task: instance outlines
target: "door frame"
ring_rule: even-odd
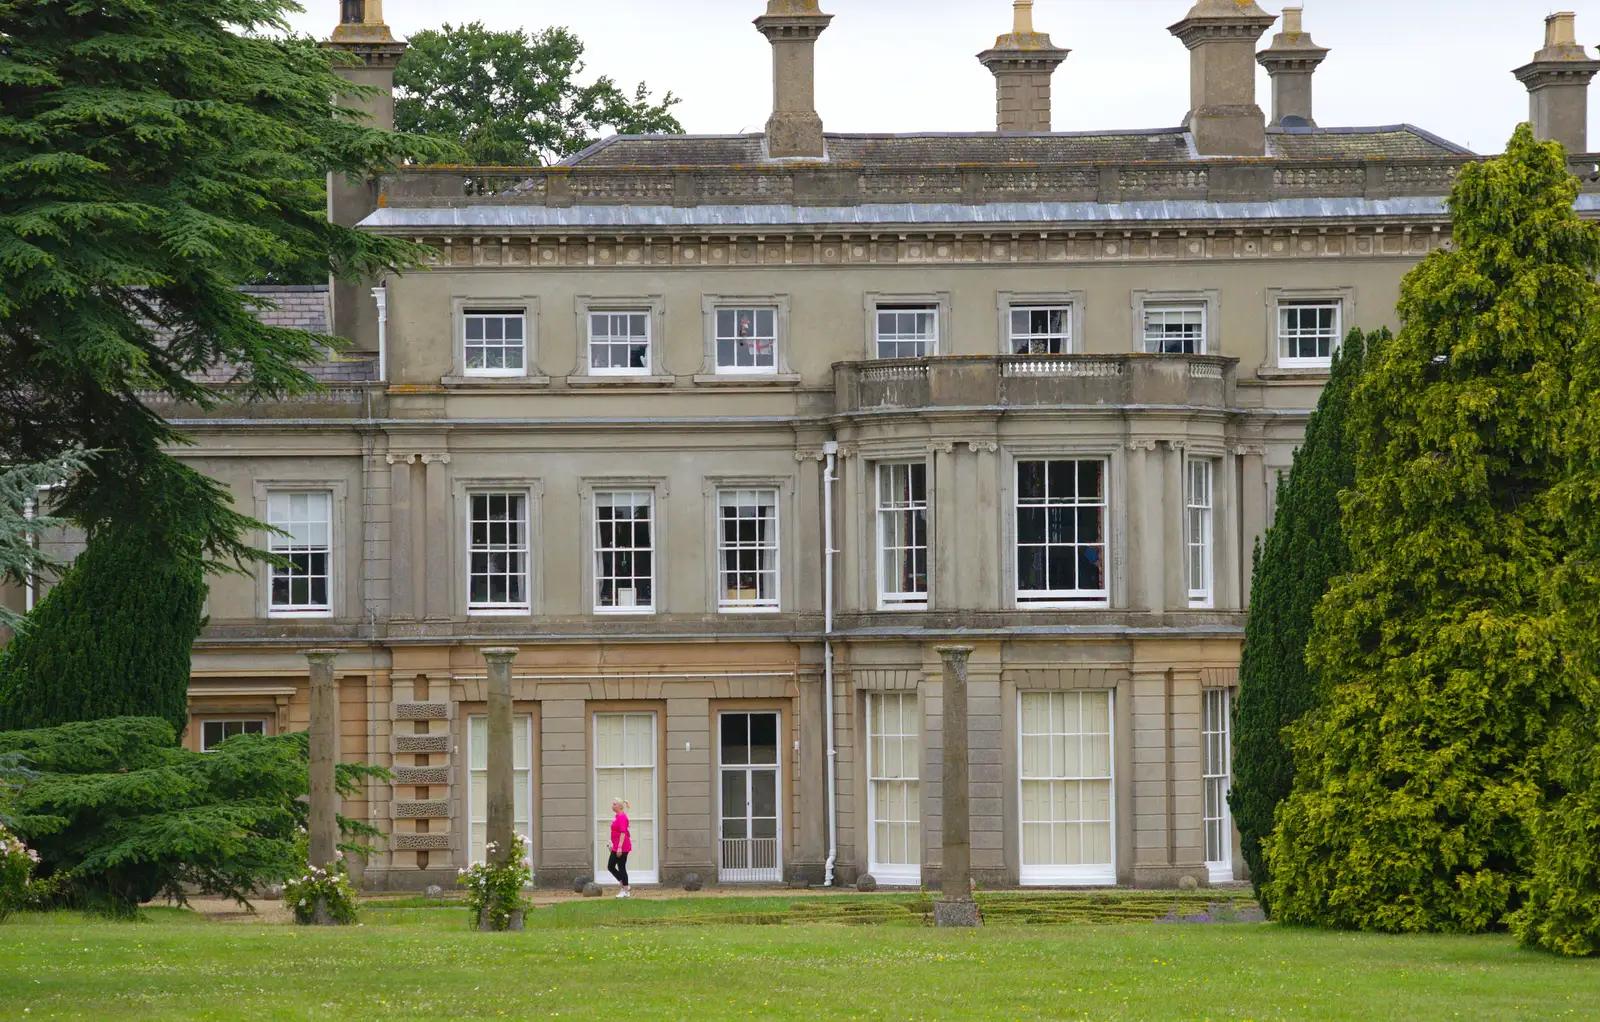
[[[784,810],[786,797],[784,761],[785,749],[785,715],[781,707],[751,706],[718,706],[713,710],[714,771],[714,842],[713,853],[719,882],[744,884],[781,883],[783,878],[786,814]],[[770,880],[724,880],[722,860],[723,804],[723,773],[721,731],[723,718],[731,714],[751,715],[758,714],[774,715],[777,719],[777,740],[775,762],[772,767],[775,772],[776,815],[775,824],[776,852],[776,877]],[[744,765],[742,771],[746,777],[746,788],[748,794],[753,765]],[[745,820],[751,820],[748,801]]]
[[[865,788],[864,814],[867,836],[867,869],[881,886],[920,886],[922,881],[922,853],[924,848],[922,814],[922,779],[926,757],[927,739],[923,713],[924,700],[919,690],[904,690],[883,691],[873,690],[864,693],[862,732],[864,742]],[[914,701],[918,744],[917,766],[918,772],[916,798],[918,814],[917,864],[889,864],[877,862],[876,812],[874,798],[871,754],[872,736],[871,701],[887,696],[909,697]]]
[[[665,772],[666,755],[663,723],[665,704],[656,701],[622,702],[591,702],[587,707],[588,779],[589,828],[597,827],[599,821],[597,743],[597,717],[601,715],[630,714],[649,715],[653,718],[654,780],[655,809],[652,847],[655,855],[656,870],[648,872],[630,870],[630,879],[636,884],[660,884],[663,834],[666,825]],[[605,863],[599,860],[600,845],[592,829],[588,838],[592,848],[591,863],[596,884],[616,886],[616,882],[605,869]]]

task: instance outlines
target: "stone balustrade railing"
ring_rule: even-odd
[[[1183,406],[1225,408],[1233,405],[1237,359],[1212,356],[1127,354],[1115,355],[1009,356],[942,356],[914,359],[838,363],[834,366],[836,409],[841,414],[934,408],[972,408],[1050,406]]]
[[[849,166],[601,167],[495,168],[449,166],[410,168],[385,177],[380,185],[385,204],[398,207],[454,207],[464,205],[530,205],[560,207],[579,205],[687,206],[736,204],[818,206],[848,206],[869,203],[950,203],[970,205],[1013,202],[1266,201],[1305,198],[1379,199],[1447,195],[1460,169],[1475,158],[1462,156],[1421,159],[1365,159],[1185,161],[1172,163],[966,166],[915,168]],[[1594,158],[1570,161],[1586,192],[1600,191],[1600,167]]]

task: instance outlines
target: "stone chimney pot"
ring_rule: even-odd
[[[1193,135],[1198,152],[1204,156],[1265,156],[1265,116],[1255,100],[1255,47],[1262,34],[1278,19],[1261,9],[1254,0],[1199,0],[1183,20],[1168,29],[1191,51],[1191,107],[1184,123]]]
[[[1591,59],[1586,49],[1576,41],[1575,14],[1561,11],[1546,18],[1545,46],[1535,54],[1532,62],[1512,72],[1529,89],[1531,118],[1537,138],[1561,142],[1569,153],[1587,153],[1588,86],[1600,68],[1600,61]]]
[[[1283,10],[1282,31],[1274,36],[1271,46],[1257,54],[1257,61],[1268,71],[1273,83],[1273,100],[1272,125],[1284,127],[1316,127],[1313,111],[1313,75],[1330,50],[1316,45],[1303,28],[1303,8],[1291,7]]]
[[[1051,79],[1057,67],[1066,60],[1071,50],[1055,47],[1048,34],[1036,32],[1033,21],[1033,0],[1015,0],[1013,32],[998,37],[994,47],[978,54],[978,60],[995,75],[997,100],[997,130],[1004,132],[1049,132],[1052,126],[1051,99]]]
[[[831,22],[832,16],[821,12],[818,0],[768,0],[766,13],[753,23],[768,38],[773,51],[774,109],[766,127],[767,156],[775,159],[794,158],[824,159],[826,155],[822,121],[815,109],[815,41]]]

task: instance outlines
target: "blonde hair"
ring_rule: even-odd
[[[613,809],[620,806],[625,813],[631,807],[631,803],[628,800],[621,798],[614,798],[611,802]]]

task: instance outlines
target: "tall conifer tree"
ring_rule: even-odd
[[[1476,931],[1502,925],[1529,881],[1536,823],[1548,798],[1552,723],[1594,692],[1594,638],[1574,626],[1594,613],[1571,602],[1594,594],[1593,530],[1596,373],[1600,327],[1600,227],[1580,220],[1572,206],[1579,190],[1558,144],[1537,142],[1524,124],[1500,159],[1464,167],[1450,199],[1455,247],[1429,255],[1404,281],[1399,309],[1405,328],[1373,360],[1356,389],[1349,434],[1357,441],[1357,482],[1344,503],[1343,525],[1353,571],[1335,582],[1319,609],[1307,659],[1326,692],[1320,706],[1291,730],[1298,775],[1269,844],[1269,896],[1280,920],[1390,931]]]
[[[1336,356],[1330,377],[1287,478],[1280,480],[1274,523],[1257,552],[1236,709],[1233,774],[1229,801],[1241,838],[1241,847],[1259,898],[1269,874],[1262,846],[1272,831],[1275,809],[1293,788],[1294,763],[1282,732],[1316,704],[1316,686],[1305,662],[1305,649],[1312,630],[1313,612],[1334,576],[1347,569],[1348,557],[1339,520],[1339,493],[1354,484],[1354,456],[1345,434],[1350,398],[1362,368],[1368,344],[1376,345],[1388,338],[1387,330],[1368,338],[1354,329]]]
[[[285,15],[300,8],[291,0],[100,0],[0,0],[0,463],[44,462],[70,451],[94,452],[89,471],[74,475],[56,510],[88,527],[160,523],[165,491],[183,490],[209,556],[231,559],[254,556],[246,537],[255,524],[231,509],[226,491],[173,458],[169,448],[184,439],[145,399],[152,391],[179,404],[214,406],[222,397],[195,376],[222,365],[235,368],[240,397],[273,396],[315,388],[304,367],[337,339],[262,323],[253,298],[238,289],[293,267],[356,276],[414,264],[421,248],[328,222],[325,175],[368,177],[407,160],[427,160],[444,150],[440,143],[376,130],[339,106],[360,91],[335,73],[328,50],[286,33]]]

